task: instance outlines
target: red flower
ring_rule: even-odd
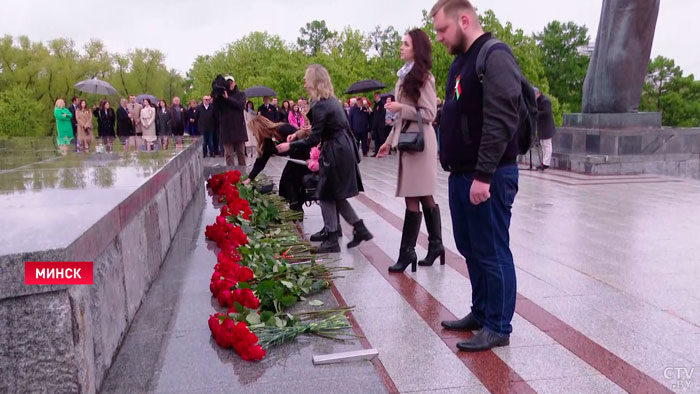
[[[235,271],[233,279],[239,282],[246,282],[254,279],[254,274],[252,270],[250,268],[246,267],[240,267]]]
[[[237,302],[243,306],[250,309],[257,309],[259,306],[259,301],[252,291],[253,290],[247,289],[235,289],[231,294],[231,304]]]
[[[219,291],[217,295],[216,296],[217,300],[222,307],[228,307],[232,305],[232,294],[230,290],[222,290],[224,291]]]

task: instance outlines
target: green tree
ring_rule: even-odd
[[[582,103],[582,93],[583,83],[587,72],[589,57],[579,53],[578,48],[589,43],[588,27],[577,25],[573,22],[562,23],[556,20],[547,24],[542,32],[535,35],[536,41],[540,49],[540,60],[544,68],[544,72],[548,82],[550,93],[558,99],[566,112],[580,112]]]
[[[646,79],[640,106],[641,111],[657,111],[662,113],[662,121],[664,125],[678,127],[696,127],[700,125],[700,81],[695,81],[694,75],[684,76],[680,67],[676,65],[674,60],[659,56],[650,61],[648,74]]]
[[[300,36],[297,40],[297,44],[301,47],[304,52],[311,56],[314,56],[319,53],[329,49],[329,45],[338,34],[328,29],[325,21],[315,20],[306,24],[305,27],[300,28]]]
[[[34,99],[32,90],[19,85],[17,85],[9,89],[3,90],[0,94],[0,136],[10,137],[23,136],[44,136],[49,129],[46,121],[36,115],[41,113],[46,110],[41,103]]]

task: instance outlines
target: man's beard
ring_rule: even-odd
[[[451,46],[448,48],[448,52],[453,55],[457,55],[465,53],[467,50],[467,39],[466,34],[465,34],[461,31],[458,32],[459,35],[458,40],[455,45]]]

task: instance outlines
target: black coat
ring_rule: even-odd
[[[552,102],[548,97],[543,94],[537,99],[538,113],[538,123],[537,128],[538,138],[541,140],[552,139],[556,131],[556,129],[552,111]]]
[[[186,109],[181,106],[177,107],[171,106],[169,110],[170,116],[170,128],[172,135],[176,136],[180,136],[184,135],[185,126],[186,122]]]
[[[98,135],[101,137],[115,137],[115,125],[116,119],[114,110],[110,108],[105,111],[97,109],[96,108],[93,112],[94,117],[97,119],[98,125]]]
[[[287,162],[282,172],[279,183],[279,195],[284,198],[290,203],[290,207],[300,206],[304,201],[304,189],[302,181],[304,176],[312,173],[306,166],[290,162]],[[265,139],[262,144],[262,155],[257,158],[252,169],[249,174],[250,179],[254,179],[263,170],[271,157],[275,155],[286,156],[288,154],[278,154],[275,143],[270,139]],[[279,141],[286,141],[288,136],[298,131],[294,126],[287,124],[279,127],[277,131]],[[309,150],[299,150],[289,156],[294,159],[305,160],[309,159]]]
[[[373,112],[371,116],[372,131],[383,131],[386,125],[385,123],[386,111],[384,106],[384,102],[380,100],[376,103],[375,103]]]
[[[128,115],[128,110],[120,106],[116,111],[117,119],[117,135],[122,136],[134,136],[135,134],[133,124],[131,120]]]
[[[200,104],[197,109],[196,116],[197,128],[200,133],[211,132],[217,130],[217,126],[214,111],[213,105],[209,105],[208,109],[202,104]]]
[[[278,122],[287,123],[289,123],[288,114],[289,116],[289,111],[287,111],[283,108],[281,108],[278,112]]]
[[[188,108],[186,112],[186,120],[189,128],[192,124],[194,127],[194,135],[198,134],[197,114],[199,110],[198,106],[194,108]],[[192,122],[189,122],[191,118]]]
[[[228,91],[228,99],[221,97],[217,97],[214,102],[215,113],[218,121],[222,144],[233,144],[248,141],[244,116],[244,112],[246,101],[246,94],[236,86],[233,91]]]
[[[68,107],[68,109],[72,115],[71,122],[74,135],[75,136],[77,137],[77,125],[76,110],[72,104]]]
[[[170,123],[171,117],[170,113],[167,108],[164,114],[162,108],[156,108],[156,130],[158,136],[172,136],[172,131]]]
[[[273,122],[277,122],[278,120],[278,112],[276,108],[271,104],[268,104],[267,107],[263,104],[258,109],[258,113],[263,116],[269,120]]]
[[[319,182],[317,190],[319,200],[330,201],[341,200],[351,198],[363,191],[363,187],[358,165],[359,155],[357,143],[350,131],[350,127],[342,105],[334,98],[320,100],[313,104],[308,114],[312,127],[311,131],[307,138],[292,143],[290,147],[290,155],[297,155],[309,150],[321,142],[321,148],[319,176]]]
[[[364,108],[353,106],[350,111],[349,120],[350,128],[356,135],[360,135],[369,131],[370,129],[370,115],[368,110]]]

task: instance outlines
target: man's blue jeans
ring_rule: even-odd
[[[208,154],[211,158],[217,152],[215,148],[214,137],[214,131],[203,131],[203,155],[205,158]]]
[[[490,187],[490,199],[478,205],[473,205],[470,201],[470,190],[474,174],[462,173],[452,173],[449,178],[449,197],[455,242],[460,253],[465,257],[472,287],[472,314],[478,322],[488,329],[498,334],[509,335],[512,331],[511,321],[515,310],[516,292],[516,279],[513,259],[509,246],[509,230],[511,215],[511,208],[518,190],[518,173],[517,164],[498,168],[493,177]]]

